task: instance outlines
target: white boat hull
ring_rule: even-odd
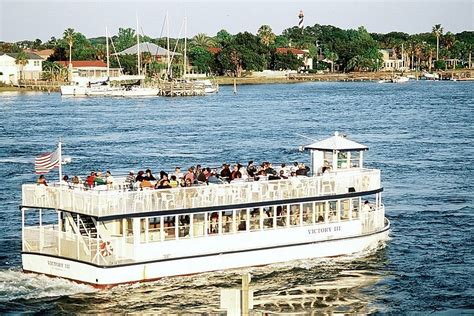
[[[334,238],[338,233],[336,227],[351,230],[351,227],[337,224],[303,227],[300,234],[305,234],[305,242],[284,245],[273,242],[266,247],[241,250],[232,250],[209,254],[191,254],[193,250],[188,248],[189,255],[152,260],[114,266],[102,266],[48,255],[24,252],[22,256],[24,271],[33,272],[60,277],[91,284],[98,287],[106,287],[124,283],[155,280],[165,277],[194,274],[205,272],[261,265],[305,259],[340,256],[363,252],[375,248],[388,239],[390,225],[387,220],[385,227],[379,231],[374,233],[345,237],[342,233],[340,238]],[[276,236],[281,235],[281,241],[285,241],[285,234],[279,234],[279,230],[275,230]],[[257,232],[255,237],[261,237]],[[246,240],[250,240],[247,235]]]
[[[65,86],[61,86],[60,88],[60,91],[62,96],[85,96],[87,91],[87,87],[83,86],[80,86],[69,85]]]

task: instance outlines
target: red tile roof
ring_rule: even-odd
[[[285,54],[289,52],[295,55],[306,54],[306,52],[302,50],[294,48],[286,48],[280,47],[275,49],[277,53]]]
[[[208,51],[213,54],[217,54],[221,52],[220,51],[223,49],[216,47],[210,47],[209,46]]]
[[[106,68],[107,66],[107,64],[101,60],[83,60],[79,61],[72,61],[72,67],[76,68],[87,67],[101,67]],[[69,65],[69,61],[57,61],[57,63],[59,63],[66,67],[70,66]]]

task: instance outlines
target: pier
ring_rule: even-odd
[[[185,82],[164,82],[159,85],[160,90],[159,95],[168,97],[191,96],[201,96],[205,95],[205,87],[203,83]]]

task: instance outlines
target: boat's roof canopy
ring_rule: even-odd
[[[347,139],[345,135],[341,135],[337,132],[335,132],[335,135],[331,137],[314,143],[306,146],[303,148],[311,150],[330,151],[335,151],[333,150],[342,151],[368,150],[368,147],[348,139]]]

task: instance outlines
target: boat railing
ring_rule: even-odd
[[[44,225],[42,226],[25,226],[23,229],[23,251],[31,253],[36,253],[45,254],[99,264],[114,264],[120,257],[120,253],[114,250],[122,248],[118,245],[123,243],[122,238],[112,237],[108,237],[106,241],[96,238],[92,238],[71,232],[60,231],[57,225]]]
[[[249,204],[250,203],[278,201],[343,194],[350,192],[361,192],[375,190],[380,188],[380,171],[375,169],[356,169],[351,171],[347,171],[312,177],[292,177],[288,179],[250,182],[245,181],[226,184],[197,186],[181,188],[150,190],[129,191],[109,189],[101,191],[70,188],[66,186],[50,187],[33,184],[26,184],[22,186],[22,203],[23,207],[59,209],[98,217],[173,210]]]

